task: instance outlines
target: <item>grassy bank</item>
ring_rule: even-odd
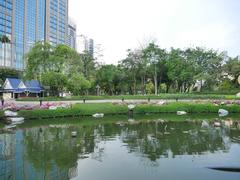
[[[24,117],[27,119],[42,119],[55,118],[70,117],[91,116],[96,113],[103,113],[106,115],[128,115],[128,110],[127,105],[114,105],[111,103],[104,103],[102,104],[78,104],[71,106],[73,107],[68,109],[46,110],[31,110],[19,111],[19,115]],[[240,106],[236,105],[226,106],[227,105],[220,106],[216,106],[212,104],[207,104],[185,103],[177,102],[175,103],[171,103],[161,106],[156,105],[152,104],[145,104],[137,105],[134,110],[134,114],[138,114],[171,113],[176,113],[176,111],[185,111],[189,113],[216,113],[217,115],[219,109],[222,108],[227,109],[231,113],[240,113]]]
[[[102,124],[118,124],[119,122],[124,123],[128,123],[128,116],[124,115],[116,115],[112,116],[107,116],[102,119],[96,120],[95,118],[91,117],[66,118],[44,119],[39,121],[33,120],[29,120],[22,124],[18,126],[21,128],[27,128],[43,126],[55,125],[59,125],[80,126],[90,126]],[[147,115],[144,116],[139,114],[134,115],[134,119],[139,122],[149,122],[154,121],[159,119],[163,120],[167,122],[183,122],[187,120],[187,122],[189,122],[188,120],[196,121],[200,121],[205,120],[211,121],[215,120],[218,116],[217,114],[203,114],[205,113],[197,114],[188,114],[184,116],[177,116],[176,114],[162,113],[161,114],[157,114]],[[221,118],[221,119],[225,120],[229,118],[233,120],[240,120],[238,114],[231,114],[233,115],[229,116]]]
[[[147,100],[148,98],[153,99],[197,99],[205,99],[228,100],[240,100],[240,97],[236,97],[235,95],[230,95],[210,94],[160,94],[158,95],[134,95],[136,96],[131,95],[127,95],[111,96],[74,96],[70,98],[52,97],[46,97],[41,99],[44,101],[66,101],[73,100],[73,101],[86,99],[87,100],[98,100],[117,99],[122,100],[123,97],[126,100],[145,99]],[[38,99],[34,98],[20,98],[16,101],[38,101]]]

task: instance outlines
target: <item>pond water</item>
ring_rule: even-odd
[[[204,179],[219,180],[240,180],[240,172],[233,172],[213,170],[212,167],[235,167],[240,168],[240,131],[235,124],[218,128],[211,126],[202,128],[200,121],[181,121],[167,122],[157,121],[150,117],[143,120],[134,121],[102,120],[97,122],[92,120],[75,123],[75,121],[59,121],[56,123],[48,124],[52,121],[43,121],[39,123],[27,123],[19,127],[14,131],[0,134],[0,180],[31,179],[57,179],[104,180],[121,180],[125,179],[150,180],[155,180],[159,179],[168,180],[200,180]],[[70,137],[73,131],[77,132],[77,137]]]

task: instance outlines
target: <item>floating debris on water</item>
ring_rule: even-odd
[[[104,116],[104,114],[102,113],[98,113],[91,115],[96,118],[103,118]]]
[[[170,135],[170,132],[164,132],[164,135]]]
[[[77,136],[77,132],[76,131],[72,131],[71,134],[72,137],[76,137]]]
[[[203,120],[201,126],[203,128],[208,128],[209,127],[209,123],[205,120]]]

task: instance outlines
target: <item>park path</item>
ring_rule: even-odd
[[[123,100],[115,99],[107,99],[105,100],[86,100],[85,103],[121,103],[122,101]],[[39,101],[22,101],[8,100],[4,101],[7,102],[12,102],[16,104],[17,105],[36,105],[40,103]],[[83,100],[71,100],[67,101],[43,101],[43,103],[48,103],[46,102],[53,103],[57,103],[62,102],[68,104],[72,104],[83,103]],[[214,100],[204,99],[201,100],[197,99],[193,99],[195,100],[189,99],[180,99],[182,100],[178,100],[178,102],[205,102],[212,101]],[[129,104],[132,103],[139,103],[148,102],[148,100],[146,99],[139,99],[137,100],[124,100],[124,102]],[[172,99],[167,100],[165,99],[154,99],[149,101],[152,103],[157,103],[161,101],[170,102],[176,102],[176,100]]]

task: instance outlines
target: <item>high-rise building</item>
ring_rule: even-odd
[[[78,35],[77,42],[77,51],[80,53],[88,52],[93,58],[94,54],[94,40],[89,38],[88,37],[84,35],[80,35],[79,37]]]
[[[28,52],[35,42],[40,41],[46,41],[54,45],[61,44],[67,44],[68,28],[68,0],[0,0],[0,36],[5,35],[10,39],[11,43],[0,43],[0,66],[14,68],[19,70],[23,70],[25,66],[24,61],[24,55]]]
[[[13,16],[13,3],[12,1],[0,0],[0,36],[4,35],[7,36],[10,41],[13,37],[12,38],[13,32],[12,25],[14,21]],[[12,58],[12,45],[9,43],[1,43],[0,41],[0,66],[5,66],[10,67],[13,65]]]
[[[94,40],[93,39],[89,39],[88,42],[88,51],[89,53],[93,58],[94,54]]]
[[[72,21],[74,20],[69,19],[68,22],[68,46],[76,50],[76,24]]]
[[[78,36],[77,37],[77,42],[76,40],[77,44],[77,52],[81,54],[85,52],[85,50],[86,52],[88,48],[87,47],[88,41],[86,36],[84,35],[80,35]]]

